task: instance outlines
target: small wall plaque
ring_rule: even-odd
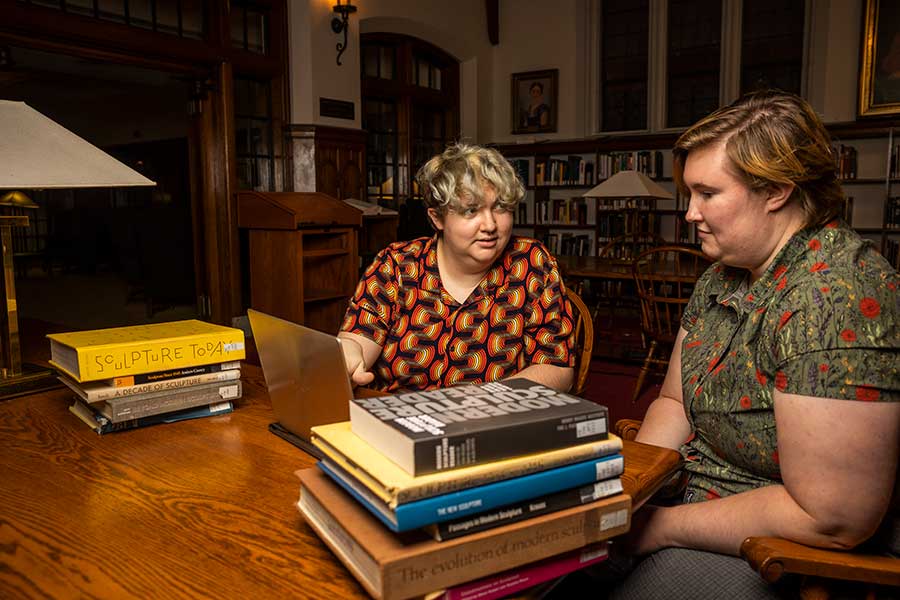
[[[355,120],[355,106],[353,102],[345,101],[334,99],[320,97],[319,101],[320,107],[319,106],[320,116],[351,120]]]

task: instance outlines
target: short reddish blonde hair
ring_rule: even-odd
[[[844,195],[837,178],[837,166],[829,133],[811,106],[799,96],[776,90],[766,90],[745,95],[730,105],[719,109],[697,122],[680,136],[673,149],[674,163],[673,173],[676,184],[682,193],[688,194],[682,177],[688,153],[696,149],[723,141],[734,174],[742,179],[751,189],[759,190],[775,184],[792,184],[796,187],[789,201],[800,202],[806,215],[806,225],[820,225],[830,221],[840,214]]]

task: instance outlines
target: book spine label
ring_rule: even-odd
[[[233,404],[229,400],[168,413],[164,413],[120,422],[114,422],[108,421],[101,425],[97,431],[101,434],[127,430],[165,423],[170,423],[216,415],[229,413],[233,411]]]
[[[534,455],[534,459],[517,468],[500,471],[484,471],[470,477],[438,480],[424,484],[418,484],[397,491],[396,503],[401,504],[448,493],[469,487],[474,487],[488,484],[497,481],[519,477],[532,473],[542,471],[617,453],[621,451],[622,445],[621,439],[617,437],[610,437],[609,439],[589,445],[583,445],[581,452],[564,455],[559,455],[553,460],[548,459],[546,453]]]
[[[410,554],[407,560],[399,560],[384,567],[384,597],[409,597],[482,577],[550,556],[565,552],[627,532],[629,510],[627,497],[624,504],[568,515],[535,527],[520,527],[510,531],[501,539],[486,536],[466,544],[443,543],[437,546],[447,548],[423,555]]]
[[[471,581],[609,539],[628,530],[631,499],[625,494],[561,512],[555,518],[539,517],[536,523],[532,521],[516,523],[504,528],[502,535],[478,534],[443,543],[431,540],[412,543],[406,547],[386,539],[372,539],[386,536],[385,532],[372,529],[378,522],[366,519],[365,511],[337,495],[343,495],[338,488],[317,482],[312,474],[301,474],[301,490],[299,508],[311,526],[374,597],[387,599],[408,598]],[[339,521],[326,506],[334,510],[341,510],[347,518]],[[382,548],[386,552],[379,563],[377,551]],[[307,480],[316,488],[314,493],[306,489]]]
[[[587,503],[623,492],[621,480],[616,477],[591,484],[504,506],[465,518],[439,523],[429,529],[435,539],[444,541],[544,514]]]
[[[168,423],[233,412],[233,405],[230,401],[220,402],[209,405],[186,409],[172,413],[165,413],[117,423],[113,423],[109,419],[81,400],[76,399],[69,409],[72,413],[97,433],[102,434],[138,428],[164,423]]]
[[[608,438],[608,412],[606,407],[521,378],[374,398],[356,398],[351,401],[350,420],[353,431],[414,476],[422,475],[600,440]]]
[[[580,486],[621,474],[624,469],[624,462],[621,454],[577,463],[508,480],[504,480],[476,488],[471,488],[445,495],[397,506],[395,513],[398,531],[403,531],[479,513],[516,502],[535,498],[562,490]]]
[[[176,390],[206,383],[232,381],[240,378],[240,369],[231,369],[230,370],[220,371],[174,379],[168,379],[126,387],[106,386],[95,388],[88,388],[84,389],[89,402],[94,402],[158,392],[169,390]]]
[[[149,373],[118,377],[113,378],[109,380],[109,385],[116,387],[129,387],[138,385],[182,378],[226,371],[240,368],[240,361],[231,361],[227,362],[205,365],[201,365]]]
[[[189,388],[162,394],[154,394],[152,398],[144,398],[140,396],[136,396],[119,399],[114,403],[107,402],[103,412],[113,422],[125,421],[158,414],[240,398],[242,394],[242,382],[238,380],[233,382],[208,384],[201,387]]]
[[[155,340],[109,346],[89,347],[77,349],[80,374],[77,378],[81,381],[93,381],[128,375],[133,375],[243,359],[245,355],[243,331],[238,330],[219,333],[210,333],[182,338]]]
[[[419,440],[414,443],[415,476],[458,468],[464,466],[489,462],[515,456],[551,450],[595,440],[605,439],[608,435],[606,413],[605,409],[584,416],[583,420],[577,423],[565,423],[566,419],[554,419],[524,423],[507,429],[444,437],[438,440]]]
[[[608,557],[607,542],[600,542],[586,548],[566,553],[464,584],[449,589],[441,596],[441,600],[493,600],[509,596],[511,594],[603,561]]]

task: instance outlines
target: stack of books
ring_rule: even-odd
[[[60,373],[59,379],[78,395],[69,410],[99,434],[157,424],[227,413],[233,411],[233,401],[241,398],[240,361],[245,357],[244,336],[242,330],[194,320],[47,335],[51,346],[51,363]]]
[[[628,530],[631,501],[622,491],[622,440],[609,432],[607,408],[520,378],[501,382],[353,400],[350,407],[350,421],[312,428],[312,442],[324,455],[317,468],[298,472],[301,482],[299,509],[311,526],[373,596],[387,600],[418,596],[489,599],[509,594],[606,558],[605,540]]]

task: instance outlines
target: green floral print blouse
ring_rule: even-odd
[[[683,447],[686,481],[685,502],[704,501],[780,482],[773,400],[773,390],[816,397],[869,401],[898,401],[900,394],[898,326],[898,274],[887,261],[845,224],[837,221],[797,232],[780,251],[762,277],[748,287],[747,271],[714,263],[699,280],[681,322],[687,333],[682,346],[682,380],[685,412],[692,427],[692,437]]]

